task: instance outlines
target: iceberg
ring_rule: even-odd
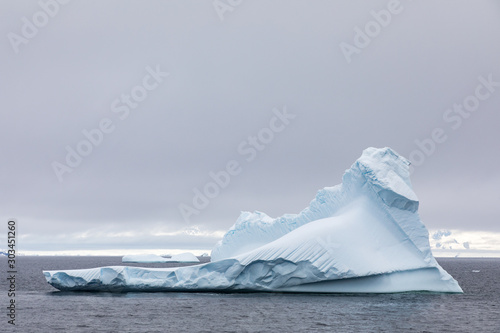
[[[169,262],[184,263],[199,263],[200,261],[195,255],[189,252],[184,252],[186,253],[181,253],[176,255],[172,255],[170,259],[169,258]]]
[[[312,293],[380,293],[420,291],[462,293],[459,284],[437,263],[430,250],[429,235],[418,214],[419,203],[410,183],[409,161],[389,148],[368,148],[343,176],[342,184],[320,190],[309,206],[298,214],[287,214],[274,219],[261,212],[242,212],[234,225],[215,246],[211,254],[211,262],[187,267],[157,268],[114,266],[80,270],[44,271],[47,282],[59,290],[120,291],[252,291]]]
[[[164,263],[168,262],[169,259],[153,254],[140,254],[138,255],[126,255],[122,257],[122,262],[125,263]]]
[[[153,254],[128,255],[122,256],[122,263],[200,263],[199,259],[193,254],[189,252],[185,252],[187,253],[183,253],[171,256],[170,258],[167,258]]]

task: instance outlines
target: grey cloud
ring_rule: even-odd
[[[25,239],[24,246],[42,250],[48,246],[48,235],[74,234],[108,226],[139,232],[159,224],[175,230],[187,227],[178,210],[178,204],[192,201],[193,189],[209,182],[209,172],[223,169],[229,160],[244,160],[237,150],[238,144],[268,125],[274,107],[285,106],[298,117],[249,163],[242,163],[243,171],[191,222],[208,230],[225,230],[233,224],[241,210],[261,210],[272,216],[297,212],[306,207],[318,189],[340,183],[342,174],[367,146],[390,146],[406,157],[418,147],[414,141],[429,138],[434,128],[444,128],[448,139],[415,170],[411,181],[421,201],[421,215],[427,226],[435,228],[499,231],[497,178],[500,88],[454,131],[443,119],[443,112],[475,91],[478,76],[491,74],[500,82],[498,67],[500,45],[490,38],[500,33],[496,1],[401,2],[406,8],[348,65],[338,45],[341,41],[352,42],[355,26],[365,25],[372,9],[386,8],[386,1],[355,4],[323,1],[311,2],[294,0],[269,3],[262,1],[245,2],[221,22],[209,1],[133,2],[70,2],[15,55],[7,38],[2,39],[0,88],[3,110],[0,115],[0,172],[2,220],[15,216],[24,234],[40,235],[39,241]],[[73,147],[84,138],[82,130],[95,128],[103,117],[112,119],[116,127],[60,184],[51,167],[53,161],[64,162],[67,145]],[[171,75],[122,121],[111,109],[111,102],[142,82],[146,66],[158,65]],[[37,2],[1,2],[4,18],[0,23],[0,35],[21,31],[23,15],[29,17],[38,7]],[[129,241],[104,238],[80,246],[99,248]],[[175,245],[193,248],[198,238],[183,238]],[[154,244],[171,247],[167,238]],[[205,247],[210,240],[201,240]]]

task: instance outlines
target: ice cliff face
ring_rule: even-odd
[[[44,272],[47,281],[60,290],[100,290],[119,291],[190,290],[195,291],[214,290],[235,291],[240,290],[310,292],[396,292],[420,290],[442,292],[462,292],[457,282],[439,266],[431,254],[427,231],[418,216],[418,200],[411,187],[409,176],[409,162],[389,148],[380,149],[370,148],[345,172],[341,185],[320,190],[308,208],[295,215],[287,215],[274,219],[261,212],[244,212],[212,251],[212,262],[196,266],[158,269],[133,267],[107,267],[84,270]]]

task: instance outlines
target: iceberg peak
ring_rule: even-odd
[[[236,222],[212,250],[212,260],[219,260],[225,258],[232,257],[270,242],[303,225],[315,220],[332,216],[352,201],[356,196],[365,195],[377,202],[389,212],[393,208],[414,213],[418,210],[418,199],[411,186],[409,168],[410,162],[388,147],[379,149],[370,147],[364,150],[360,158],[353,163],[350,169],[346,170],[342,178],[343,184],[324,188],[319,191],[308,207],[303,210],[298,214],[286,214],[280,217],[273,219],[261,212],[242,212]],[[408,235],[425,250],[420,237],[428,237],[424,226],[417,217],[416,223],[422,230],[417,234],[412,231],[415,225],[410,228],[407,227],[405,221],[401,221],[401,228],[408,231]]]

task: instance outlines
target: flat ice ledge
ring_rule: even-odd
[[[447,293],[462,293],[461,288],[454,282],[441,280],[439,269],[435,268],[428,268],[362,277],[321,281],[273,288],[263,285],[251,285],[244,283],[237,283],[231,284],[226,278],[221,281],[214,280],[210,284],[207,280],[190,283],[175,283],[173,277],[175,269],[161,269],[115,266],[83,270],[57,271],[43,271],[47,282],[62,291],[88,291],[111,292],[241,292],[249,291],[258,292],[324,293],[394,293],[416,291],[421,291]],[[134,275],[142,277],[134,279]],[[210,266],[205,268],[210,271]]]

